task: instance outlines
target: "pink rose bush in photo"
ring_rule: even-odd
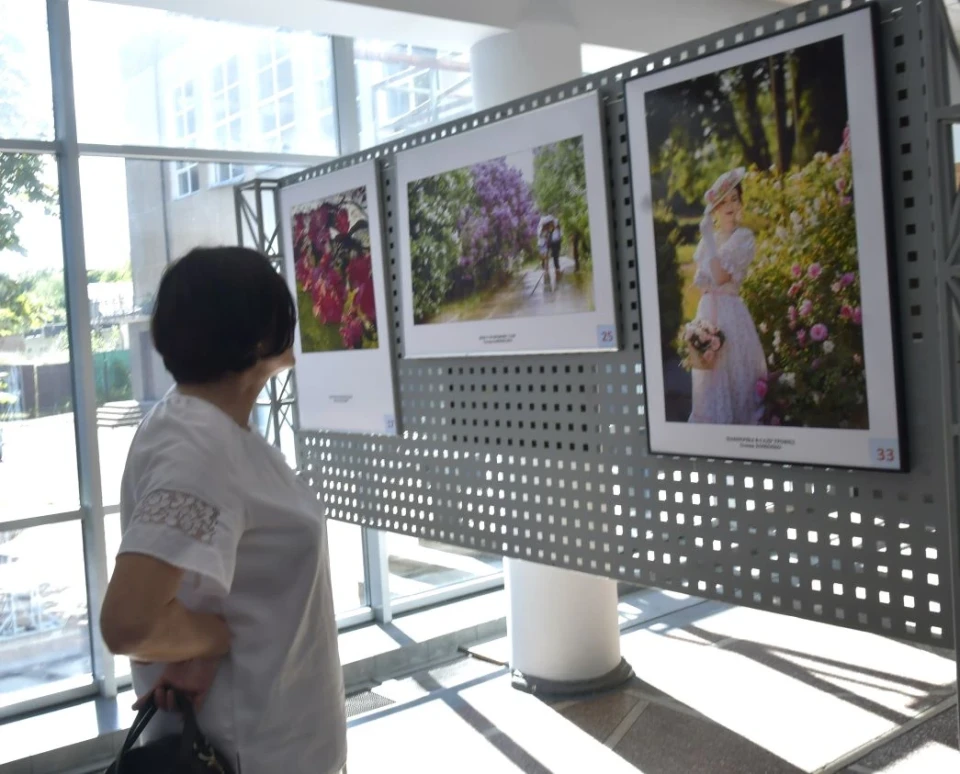
[[[746,223],[757,234],[757,258],[740,292],[759,328],[770,375],[756,384],[757,397],[764,402],[764,423],[774,425],[844,428],[868,428],[868,418],[862,330],[863,314],[854,204],[853,178],[848,127],[837,154],[818,154],[808,165],[782,176],[767,171],[751,170],[744,184]]]

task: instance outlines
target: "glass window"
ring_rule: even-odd
[[[362,531],[358,525],[329,520],[327,524],[332,583],[335,613],[339,616],[349,613],[368,604],[364,569]]]
[[[56,162],[49,156],[1,153],[0,159],[0,241],[0,462],[0,521],[74,510],[79,504],[71,361],[67,329],[62,244],[58,207]]]
[[[45,3],[19,0],[0,0],[0,105],[0,137],[7,138],[53,140],[52,90]]]
[[[77,521],[16,531],[0,532],[0,695],[0,707],[8,706],[66,689],[92,683],[88,612],[83,560],[81,524]]]
[[[357,39],[355,43],[356,72],[361,124],[361,147],[370,147],[437,123],[442,123],[473,111],[473,94],[468,55],[390,42]]]
[[[78,128],[81,142],[164,146],[274,152],[282,151],[328,156],[337,154],[335,126],[312,121],[313,75],[316,59],[326,60],[326,70],[330,70],[330,38],[307,32],[284,31],[203,19],[151,9],[85,0],[70,0]],[[223,182],[216,169],[210,176],[199,175],[201,182]],[[292,95],[303,93],[304,111]]]
[[[393,599],[429,592],[447,586],[491,576],[502,572],[502,557],[394,533],[388,533],[387,538],[390,594]]]

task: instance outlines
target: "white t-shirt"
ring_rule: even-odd
[[[122,553],[145,554],[187,571],[178,596],[188,609],[223,615],[234,638],[198,720],[202,730],[228,759],[236,762],[236,774],[333,774],[343,768],[347,752],[344,689],[330,579],[326,524],[315,496],[291,471],[282,455],[255,432],[243,429],[212,404],[173,391],[146,417],[130,449],[121,494]],[[133,665],[133,681],[138,696],[147,693],[157,681],[163,665]],[[150,739],[177,730],[177,717],[166,716],[150,725]]]

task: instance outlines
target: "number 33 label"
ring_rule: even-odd
[[[900,469],[901,465],[898,440],[889,439],[870,439],[870,462],[872,467],[881,468],[885,468]]]

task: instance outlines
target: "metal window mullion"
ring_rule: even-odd
[[[114,662],[103,641],[99,626],[100,611],[108,580],[101,476],[96,414],[96,396],[83,230],[79,150],[73,74],[68,0],[46,0],[50,46],[55,129],[60,148],[58,156],[65,285],[72,377],[80,503],[83,514],[82,526],[93,675],[104,695],[110,697],[117,695]]]
[[[0,531],[7,532],[22,530],[65,523],[73,521],[81,521],[84,517],[84,511],[80,510],[60,513],[53,513],[10,520],[6,520],[0,521]]]
[[[230,162],[243,165],[314,166],[328,162],[335,157],[300,154],[222,150],[215,149],[155,146],[119,145],[88,143],[82,143],[77,146],[81,156],[95,156],[123,158],[128,160],[169,161],[196,163],[215,163]]]
[[[334,85],[334,102],[336,107],[338,154],[345,155],[360,152],[359,96],[355,66],[354,38],[331,36],[332,69]]]
[[[389,585],[389,574],[387,532],[365,527],[362,530],[362,540],[365,589],[368,603],[373,611],[375,620],[380,623],[385,624],[392,622],[393,610]]]
[[[58,153],[60,149],[59,144],[55,141],[36,140],[24,139],[0,139],[0,153],[20,153],[43,154],[49,154],[53,155]]]

